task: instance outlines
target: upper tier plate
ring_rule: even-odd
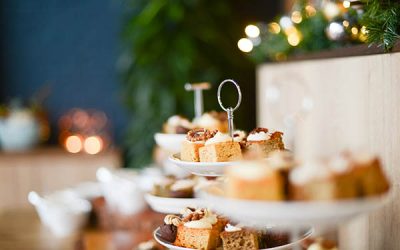
[[[276,224],[293,227],[299,226],[320,225],[322,226],[335,225],[353,218],[359,215],[365,214],[380,208],[388,202],[393,196],[391,192],[378,196],[344,200],[330,201],[259,201],[235,199],[224,197],[222,188],[215,186],[203,188],[200,192],[200,196],[205,199],[216,212],[223,214],[234,220],[250,226],[259,227]]]
[[[182,143],[185,139],[186,138],[186,134],[172,134],[160,133],[156,133],[154,136],[155,142],[156,140],[157,145],[166,150],[173,153],[180,152]]]
[[[156,196],[149,193],[145,194],[145,196],[146,201],[154,211],[161,213],[168,214],[179,214],[183,208],[188,207],[206,207],[206,204],[204,200],[199,198],[169,198]]]
[[[182,161],[180,158],[180,153],[170,155],[169,159],[171,162],[182,168],[195,175],[204,176],[208,176],[212,177],[223,176],[224,172],[224,167],[238,164],[238,162],[192,162]]]
[[[315,230],[311,228],[301,236],[299,240],[288,244],[276,247],[261,249],[259,250],[286,250],[293,249],[293,247],[312,235],[314,231]],[[173,245],[172,243],[160,238],[159,228],[158,228],[154,231],[153,235],[154,239],[160,244],[169,249],[176,250],[193,250],[192,248],[188,248],[180,247]]]

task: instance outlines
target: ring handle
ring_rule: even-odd
[[[217,96],[219,105],[223,110],[227,112],[228,120],[228,124],[229,134],[233,142],[233,134],[234,128],[233,117],[234,119],[233,112],[240,106],[242,98],[242,94],[240,88],[240,87],[234,80],[230,79],[227,79],[220,83],[220,84],[218,88]],[[221,99],[221,91],[224,84],[230,82],[234,84],[238,92],[238,101],[235,107],[234,108],[230,107],[227,108],[223,106]]]
[[[233,111],[234,111],[240,106],[242,98],[242,95],[240,87],[234,80],[230,79],[227,79],[220,83],[220,84],[218,88],[217,96],[218,100],[218,102],[220,106],[224,111],[228,112],[229,109],[230,109]],[[221,91],[224,84],[230,82],[234,84],[238,92],[238,101],[235,107],[236,108],[226,108],[223,106],[221,98]]]

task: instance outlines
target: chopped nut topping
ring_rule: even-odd
[[[268,133],[268,129],[267,128],[263,128],[260,127],[256,128],[249,133],[250,134],[254,134],[262,132]]]
[[[215,130],[211,131],[207,129],[201,128],[197,128],[199,129],[194,129],[189,131],[186,136],[187,140],[192,142],[205,141],[215,136],[215,135],[218,131],[219,130]]]

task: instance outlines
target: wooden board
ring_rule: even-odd
[[[98,168],[103,166],[111,168],[117,168],[121,166],[121,159],[118,151],[113,150],[96,155],[78,154],[72,154],[67,152],[60,148],[40,148],[32,151],[21,153],[0,153],[0,209],[22,207],[29,206],[27,195],[32,190],[41,193],[48,193],[55,190],[66,188],[84,181],[96,181],[95,173]]]
[[[297,128],[296,150],[302,158],[328,155],[347,148],[376,152],[381,156],[388,175],[391,179],[395,193],[395,200],[383,209],[371,215],[367,218],[361,218],[341,227],[340,232],[340,249],[347,249],[394,250],[400,248],[400,207],[399,198],[400,172],[398,168],[400,164],[400,53],[305,61],[274,64],[265,64],[260,66],[257,71],[257,122],[259,126],[274,127],[283,127],[282,119],[273,112],[273,108],[266,100],[266,88],[274,83],[279,84],[283,82],[303,82],[314,102],[314,107],[312,111]],[[293,87],[294,93],[299,88]],[[286,102],[283,106],[292,104]]]

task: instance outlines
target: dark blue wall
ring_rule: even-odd
[[[119,97],[120,93],[120,85],[115,67],[118,55],[118,49],[120,42],[119,36],[121,27],[123,4],[118,0],[70,0],[66,1],[58,0],[3,0],[1,4],[1,52],[0,101],[4,102],[13,97],[29,98],[36,91],[45,85],[50,86],[51,94],[45,102],[45,106],[49,113],[53,126],[61,114],[74,107],[102,109],[108,116],[112,122],[114,135],[119,141],[124,128],[126,116]],[[53,129],[53,135],[57,133]]]

